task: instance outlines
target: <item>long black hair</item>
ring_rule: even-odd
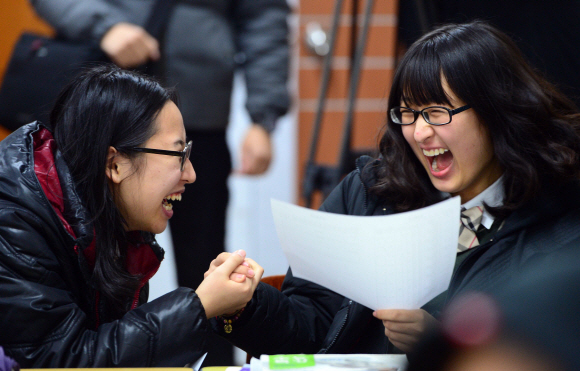
[[[109,148],[112,146],[132,161],[138,171],[140,154],[125,149],[142,145],[155,134],[154,121],[159,112],[168,101],[174,98],[171,92],[152,79],[136,73],[121,69],[113,65],[103,65],[86,70],[74,79],[61,93],[50,115],[50,124],[58,148],[67,164],[80,196],[92,220],[96,241],[96,258],[92,279],[95,286],[111,305],[112,311],[117,317],[126,311],[140,279],[129,274],[124,267],[125,249],[130,238],[126,228],[126,223],[115,202],[114,188],[110,186],[106,172]]]
[[[580,118],[576,106],[542,77],[528,64],[515,44],[508,36],[485,22],[476,21],[471,23],[445,25],[423,36],[409,48],[395,74],[388,101],[388,109],[401,105],[401,101],[412,105],[451,104],[442,84],[443,76],[455,95],[476,112],[491,137],[494,153],[502,170],[505,195],[503,206],[489,210],[496,216],[505,216],[538,194],[545,180],[558,182],[578,177],[580,168]],[[427,173],[403,137],[401,126],[393,123],[388,115],[385,131],[379,145],[382,157],[378,170],[379,180],[372,191],[393,203],[398,211],[417,209],[436,202],[438,197]]]

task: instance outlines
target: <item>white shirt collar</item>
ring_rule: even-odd
[[[467,209],[477,206],[483,206],[484,201],[489,207],[497,207],[503,204],[504,195],[503,180],[503,176],[500,176],[495,182],[482,192],[475,197],[461,206]],[[489,229],[493,223],[494,217],[484,208],[481,224]]]

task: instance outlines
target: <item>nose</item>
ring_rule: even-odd
[[[188,158],[184,168],[181,179],[184,180],[186,184],[190,184],[195,182],[196,178],[196,174],[192,164],[190,160]]]
[[[422,143],[432,137],[434,133],[433,126],[426,122],[423,116],[420,114],[415,123],[414,136],[415,142]]]

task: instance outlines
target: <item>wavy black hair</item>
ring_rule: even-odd
[[[404,103],[420,106],[430,104],[451,104],[442,84],[442,76],[455,95],[476,112],[491,137],[494,153],[502,170],[505,195],[503,206],[489,210],[498,217],[505,216],[537,195],[546,179],[557,183],[579,176],[580,118],[577,107],[529,65],[513,41],[501,31],[482,21],[475,21],[470,23],[444,25],[428,33],[415,42],[405,54],[395,74],[388,101],[388,109]],[[436,202],[439,198],[425,170],[404,138],[401,126],[393,123],[388,114],[387,121],[379,146],[382,157],[378,170],[379,180],[371,191],[394,204],[398,211],[414,210]]]
[[[159,112],[169,100],[175,100],[173,93],[151,78],[107,64],[88,69],[72,80],[60,94],[50,115],[50,124],[57,146],[70,171],[78,192],[92,220],[96,236],[96,259],[92,279],[93,284],[110,305],[114,316],[118,317],[128,310],[140,277],[131,276],[124,268],[126,245],[132,239],[126,229],[127,224],[115,202],[114,188],[110,186],[106,173],[109,147],[113,147],[131,160],[138,172],[141,154],[124,149],[141,146],[156,133],[154,122]]]

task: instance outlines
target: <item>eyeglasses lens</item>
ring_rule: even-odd
[[[423,116],[428,123],[439,125],[446,124],[451,121],[451,115],[449,111],[441,107],[432,107],[426,109],[422,112]]]
[[[187,144],[182,157],[181,166],[181,171],[183,171],[185,166],[186,160],[190,158],[191,151],[192,147],[192,141],[189,141]]]
[[[414,123],[419,116],[420,113],[429,124],[440,125],[448,124],[451,120],[451,113],[443,107],[429,107],[421,111],[416,111],[403,107],[396,107],[391,110],[391,118],[393,122],[398,124],[407,125]]]
[[[395,123],[404,125],[413,123],[415,120],[415,115],[413,111],[400,107],[396,107],[391,110],[391,118]]]

